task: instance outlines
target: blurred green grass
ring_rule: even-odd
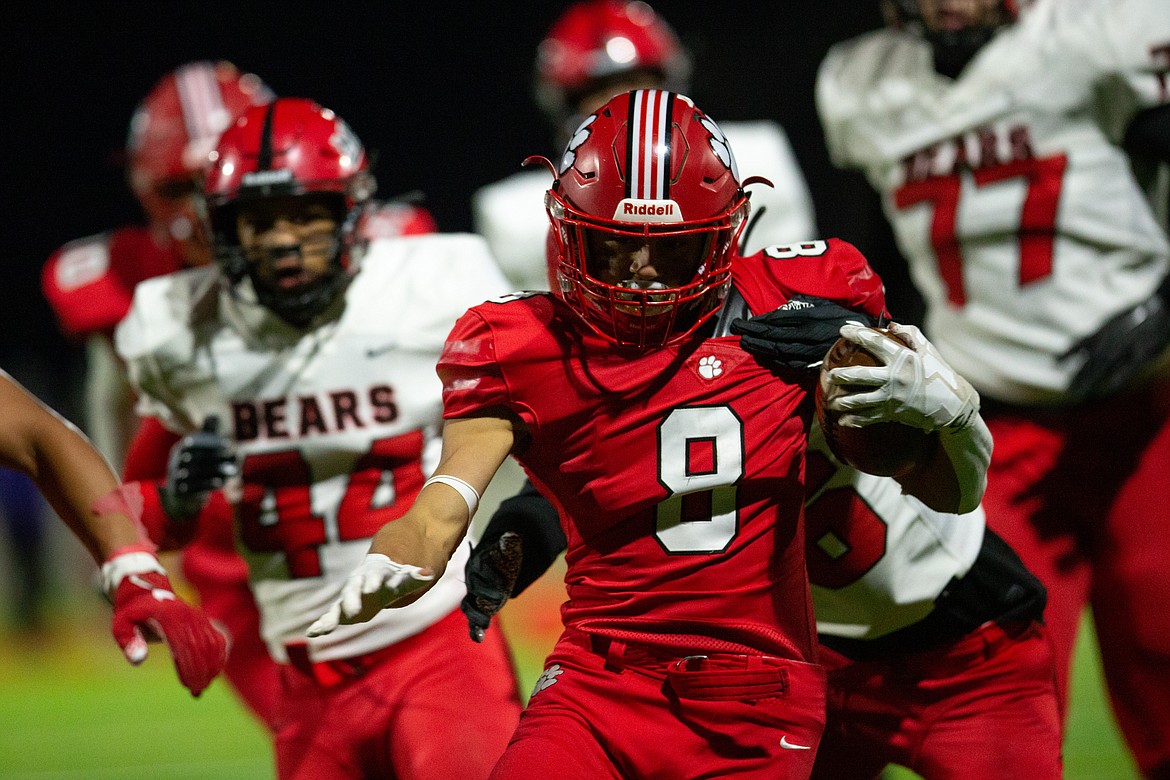
[[[198,701],[191,698],[176,682],[166,650],[156,646],[142,668],[129,668],[108,635],[104,612],[98,608],[58,622],[65,627],[37,640],[10,633],[0,637],[0,778],[11,780],[192,780],[212,777],[218,780],[264,780],[273,776],[270,746],[264,730],[238,705],[226,685],[218,680]],[[1099,666],[1091,630],[1085,630],[1077,654],[1071,714],[1065,757],[1068,780],[1125,780],[1138,777],[1119,739],[1102,691]],[[552,638],[546,601],[538,617],[527,614],[525,608],[536,601],[524,595],[505,611],[503,626],[512,641],[524,693],[530,691]],[[916,777],[912,773],[895,770],[886,775],[892,780]],[[540,631],[524,632],[538,622]]]

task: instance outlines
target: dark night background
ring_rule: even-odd
[[[475,188],[513,172],[528,153],[550,153],[551,135],[531,99],[531,68],[536,45],[567,3],[394,3],[390,2],[268,3],[240,2],[51,2],[8,9],[2,53],[6,148],[3,190],[3,240],[7,256],[0,300],[6,326],[0,344],[0,365],[74,419],[79,419],[76,396],[83,352],[59,336],[39,289],[40,266],[64,242],[142,219],[117,161],[133,108],[163,74],[190,59],[226,59],[263,77],[279,95],[311,97],[344,117],[379,159],[376,169],[382,197],[420,189],[443,230],[470,230],[469,196]],[[867,253],[886,278],[895,315],[914,306],[895,290],[904,285],[891,269],[889,236],[876,211],[876,200],[859,177],[830,168],[811,98],[816,68],[830,44],[880,25],[877,0],[829,0],[819,3],[742,2],[734,4],[660,2],[652,4],[673,25],[696,59],[690,96],[716,120],[774,118],[786,128],[812,191],[821,234],[849,239]]]

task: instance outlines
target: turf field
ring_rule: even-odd
[[[174,679],[166,651],[157,647],[142,668],[129,668],[106,633],[105,606],[96,603],[69,607],[58,623],[66,627],[36,641],[10,633],[0,637],[0,778],[38,780],[230,780],[272,778],[270,752],[264,733],[235,702],[225,684],[219,680],[198,700],[192,700]],[[1066,760],[1066,777],[1072,780],[1121,780],[1137,777],[1120,743],[1102,695],[1094,645],[1087,631],[1078,655]],[[504,628],[512,638],[525,692],[540,672],[541,659],[556,631],[558,616],[549,603],[557,601],[557,585],[543,582],[510,605],[504,615]],[[900,780],[914,775],[890,773]]]

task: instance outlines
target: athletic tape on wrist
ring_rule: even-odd
[[[467,505],[469,519],[473,516],[478,506],[480,496],[473,486],[461,479],[450,475],[435,475],[424,482],[423,489],[434,483],[441,483],[453,488],[461,495]]]

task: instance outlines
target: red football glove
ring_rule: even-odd
[[[215,628],[200,609],[184,602],[176,596],[164,570],[154,555],[139,547],[118,550],[102,567],[103,584],[113,603],[112,633],[131,665],[140,665],[148,655],[147,641],[164,641],[169,647],[180,682],[197,698],[223,668],[227,658],[227,643],[223,634]]]

